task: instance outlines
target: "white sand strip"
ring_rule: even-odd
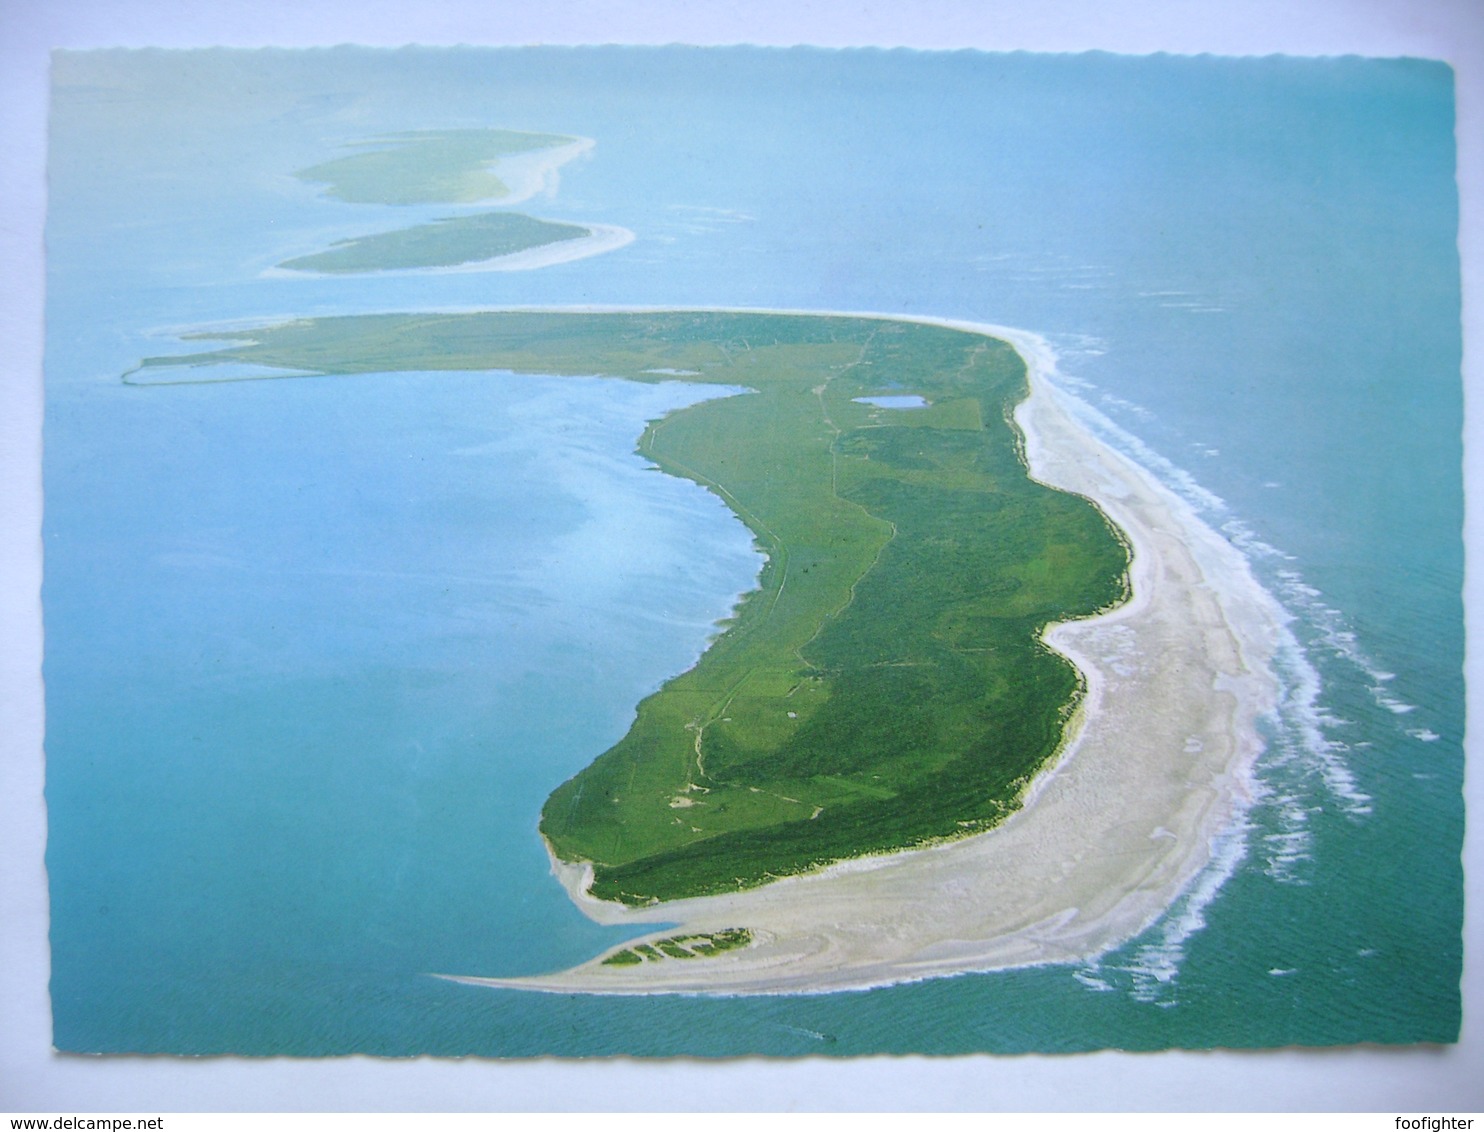
[[[630,229],[612,225],[583,224],[588,230],[588,235],[572,239],[559,241],[524,251],[487,260],[458,265],[444,270],[452,272],[469,271],[517,271],[530,270],[579,260],[617,250],[634,241],[635,235]]]
[[[1054,385],[1054,355],[1044,341],[1025,332],[950,322],[1013,342],[1031,369],[1031,394],[1016,413],[1035,478],[1094,500],[1125,535],[1132,549],[1132,599],[1107,615],[1050,627],[1045,639],[1083,671],[1088,691],[1061,755],[1033,784],[1023,808],[996,830],[940,847],[855,860],[744,892],[632,909],[586,896],[588,869],[554,862],[554,869],[579,907],[598,922],[679,924],[644,938],[745,927],[755,934],[752,946],[710,957],[605,967],[599,958],[565,972],[525,978],[463,978],[459,982],[557,992],[754,994],[825,992],[1027,965],[1086,961],[1130,939],[1168,908],[1210,860],[1213,841],[1247,805],[1250,769],[1262,746],[1255,722],[1274,708],[1279,688],[1269,666],[1285,620],[1281,607],[1254,581],[1245,559],[1148,472],[1103,444],[1075,420],[1087,407]]]
[[[635,235],[631,230],[615,225],[581,224],[588,231],[585,235],[487,259],[450,265],[337,272],[320,272],[302,269],[288,269],[276,266],[265,269],[258,274],[260,278],[296,279],[352,278],[395,275],[400,276],[499,271],[522,271],[575,261],[606,253],[623,247],[634,241]]]
[[[500,204],[506,206],[528,200],[540,194],[552,197],[558,189],[560,167],[592,150],[596,144],[591,138],[575,138],[570,144],[549,148],[523,151],[498,158],[487,166],[488,170],[506,186],[506,193],[494,199]]]

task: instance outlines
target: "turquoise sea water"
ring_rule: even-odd
[[[66,53],[55,58],[50,176],[46,461],[47,785],[56,1045],[70,1050],[252,1053],[775,1055],[1233,1046],[1450,1040],[1459,1023],[1463,688],[1459,301],[1450,73],[1426,62],[666,49]],[[648,469],[631,450],[645,421],[716,390],[490,374],[398,374],[133,387],[119,379],[144,356],[183,350],[178,331],[331,312],[583,303],[759,306],[933,315],[1020,326],[1049,336],[1076,391],[1104,415],[1103,433],[1193,500],[1293,615],[1283,713],[1270,723],[1257,799],[1208,872],[1160,923],[1096,964],[947,979],[862,993],[728,1000],[546,996],[448,985],[427,973],[518,975],[577,963],[621,936],[584,920],[551,877],[534,826],[546,793],[624,733],[639,698],[691,662],[760,565],[745,530],[713,496]],[[529,210],[551,220],[626,226],[636,242],[610,254],[528,272],[292,279],[263,273],[287,256],[448,212],[335,203],[291,175],[359,139],[396,130],[488,126],[592,137],[598,145]]]

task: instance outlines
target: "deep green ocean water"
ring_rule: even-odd
[[[1400,61],[663,49],[67,53],[55,57],[50,159],[45,454],[47,781],[55,1043],[62,1050],[269,1054],[696,1055],[1010,1052],[1451,1040],[1460,1021],[1463,684],[1460,334],[1451,76],[1440,63]],[[580,303],[756,306],[934,315],[1018,326],[1046,334],[1106,437],[1150,466],[1239,546],[1294,620],[1281,668],[1285,693],[1243,822],[1222,838],[1212,867],[1159,923],[1097,964],[970,976],[849,994],[729,1000],[547,996],[453,986],[428,973],[503,975],[550,970],[585,959],[621,935],[584,920],[551,877],[534,827],[545,795],[624,733],[638,699],[691,662],[760,566],[746,531],[713,496],[648,469],[631,450],[645,422],[703,392],[585,379],[406,374],[139,388],[119,376],[193,327],[337,312]],[[335,203],[291,175],[350,142],[397,130],[489,126],[593,137],[597,147],[521,210],[554,221],[624,225],[638,238],[614,253],[534,271],[293,279],[265,269],[344,237],[436,218],[447,210]]]

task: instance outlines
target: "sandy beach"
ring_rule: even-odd
[[[735,994],[819,993],[1028,965],[1086,961],[1132,938],[1169,907],[1210,861],[1213,843],[1249,802],[1250,771],[1262,745],[1255,723],[1274,706],[1278,689],[1269,665],[1284,625],[1282,610],[1252,577],[1244,557],[1147,472],[1097,439],[1077,418],[1091,411],[1057,385],[1054,352],[1036,335],[985,325],[939,322],[1012,341],[1030,368],[1030,395],[1015,414],[1035,478],[1092,499],[1124,535],[1132,551],[1131,600],[1096,618],[1050,626],[1044,639],[1082,670],[1087,691],[1058,758],[1035,779],[1020,810],[993,831],[933,848],[859,859],[748,891],[634,909],[586,896],[589,869],[553,861],[554,871],[583,912],[602,924],[672,924],[644,939],[745,927],[753,933],[752,945],[707,958],[604,967],[601,956],[572,970],[526,978],[446,977],[481,985],[555,992]]]

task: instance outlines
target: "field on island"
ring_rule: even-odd
[[[634,904],[736,890],[834,861],[983,831],[1012,813],[1030,779],[1056,750],[1080,689],[1077,671],[1040,641],[1046,624],[1090,615],[1125,596],[1126,550],[1101,513],[1086,500],[1030,480],[1009,413],[1027,390],[1024,363],[1006,342],[944,327],[859,318],[740,313],[565,314],[493,312],[316,319],[213,336],[243,341],[210,354],[146,361],[145,369],[226,362],[343,373],[395,370],[504,370],[714,383],[753,391],[693,405],[650,424],[639,448],[665,470],[715,490],[750,528],[767,559],[758,583],[699,662],[642,703],[628,736],[551,794],[540,827],[559,858],[594,864],[593,895]],[[880,394],[921,397],[922,408],[887,409],[858,399]]]

